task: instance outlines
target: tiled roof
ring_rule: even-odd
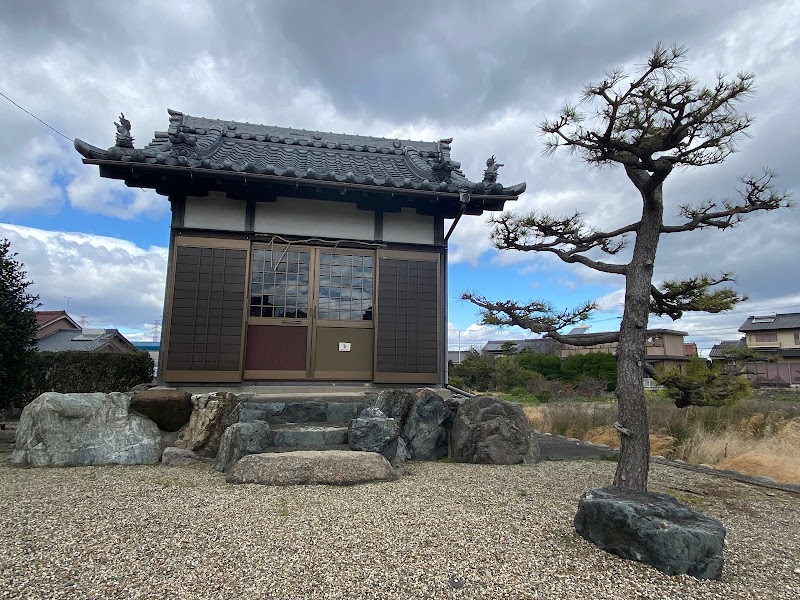
[[[564,346],[560,342],[547,338],[532,338],[534,339],[514,340],[491,340],[486,343],[480,351],[484,353],[489,352],[502,352],[504,344],[514,344],[508,349],[511,351],[516,351],[520,352],[524,351],[538,353],[548,353],[560,350]]]
[[[747,347],[744,339],[739,340],[721,341],[720,343],[713,346],[709,353],[709,358],[714,359],[724,359],[729,357],[729,351],[736,349],[742,349]]]
[[[62,317],[68,317],[66,311],[62,310],[58,311],[35,311],[36,317],[36,323],[38,328],[44,327],[46,325]]]
[[[103,151],[76,138],[74,147],[88,159],[228,171],[244,174],[253,174],[429,191],[516,196],[525,191],[525,182],[507,188],[495,181],[470,182],[460,170],[460,163],[450,159],[450,139],[429,142],[329,133],[195,117],[170,110],[169,129],[165,132],[156,132],[153,140],[142,149],[115,146]]]
[[[61,329],[43,338],[36,341],[37,350],[49,352],[78,351],[94,351],[99,349],[106,345],[111,339],[118,336],[127,342],[127,339],[116,329],[105,329],[103,334],[91,339],[76,341],[74,338],[78,337],[81,332],[74,329]]]
[[[739,329],[740,332],[787,329],[800,329],[800,313],[786,313],[784,314],[777,314],[765,316],[750,316]]]

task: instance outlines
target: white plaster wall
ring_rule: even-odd
[[[324,237],[340,239],[374,240],[374,212],[360,210],[353,204],[349,203],[307,199],[278,197],[275,203],[256,203],[254,230],[259,233],[283,234],[305,236]]]
[[[435,221],[433,216],[425,216],[417,214],[413,208],[403,208],[400,213],[384,213],[383,219],[383,241],[418,244],[434,244],[435,238]]]
[[[246,201],[229,199],[222,193],[212,192],[206,197],[187,197],[184,219],[184,227],[243,232],[245,227]]]

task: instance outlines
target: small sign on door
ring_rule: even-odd
[[[350,352],[351,350],[351,343],[349,342],[339,342],[338,345],[338,350],[341,352]]]

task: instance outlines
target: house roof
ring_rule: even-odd
[[[76,138],[74,146],[90,163],[94,161],[127,163],[129,168],[138,163],[144,167],[192,170],[226,171],[250,178],[265,177],[313,180],[320,184],[357,184],[392,190],[426,191],[444,193],[468,192],[480,195],[517,196],[525,190],[526,184],[522,183],[508,187],[496,182],[496,170],[482,181],[473,182],[466,179],[460,169],[460,164],[450,158],[450,139],[428,142],[332,133],[254,124],[191,116],[169,109],[169,126],[166,132],[155,132],[153,140],[143,148],[135,150],[128,132],[122,143],[118,133],[116,145],[104,150]]]
[[[116,329],[105,329],[96,335],[85,335],[89,330],[60,329],[41,339],[37,340],[36,345],[38,350],[48,352],[81,351],[94,351],[100,349],[115,337],[119,338],[133,349],[133,345]]]
[[[735,340],[721,341],[720,343],[713,346],[709,353],[709,358],[714,359],[722,359],[729,358],[728,353],[732,350],[746,348],[746,343],[744,339]]]
[[[532,338],[534,339],[514,340],[491,340],[486,343],[481,350],[481,352],[502,352],[504,344],[514,344],[511,350],[523,352],[524,351],[538,353],[547,353],[559,350],[564,345],[559,342],[548,338]]]
[[[62,318],[65,318],[77,328],[79,328],[78,324],[71,319],[63,309],[58,311],[35,311],[36,319],[37,329],[41,329],[46,326]]]
[[[783,314],[774,314],[763,316],[749,316],[739,329],[740,332],[767,330],[792,329],[800,329],[800,313],[787,313]]]

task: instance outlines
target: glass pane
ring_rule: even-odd
[[[258,317],[261,316],[261,307],[259,306],[251,306],[250,309],[250,316],[254,316]]]

